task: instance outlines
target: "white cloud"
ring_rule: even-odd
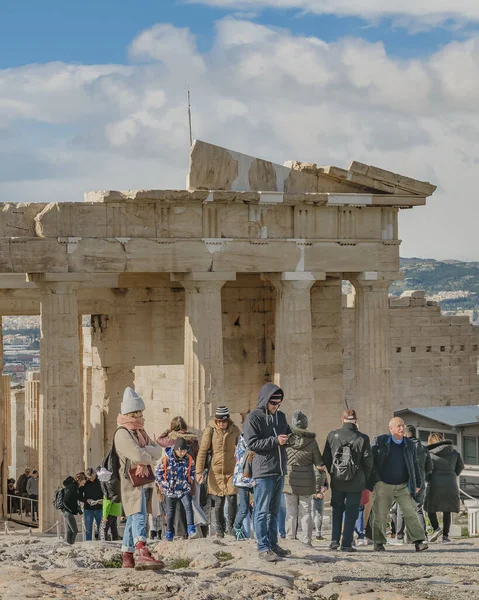
[[[0,70],[0,196],[3,201],[42,201],[81,200],[84,190],[184,187],[188,155],[187,80],[192,90],[193,126],[195,137],[278,162],[293,159],[346,166],[353,158],[438,184],[440,188],[427,207],[401,213],[402,254],[479,259],[476,226],[479,216],[475,181],[479,159],[479,38],[451,43],[429,58],[418,60],[397,60],[387,54],[382,44],[347,38],[331,45],[313,37],[294,36],[285,30],[229,18],[219,21],[212,50],[201,55],[189,30],[160,24],[140,34],[130,45],[130,65],[69,65],[62,62]]]
[[[247,11],[252,9],[256,14],[263,9],[295,9],[304,13],[322,14],[357,17],[362,19],[375,20],[382,18],[394,18],[396,25],[420,30],[425,27],[434,27],[440,25],[449,20],[455,21],[456,25],[463,25],[471,21],[479,21],[479,3],[475,0],[183,0],[187,3],[194,4],[201,4],[233,10]]]

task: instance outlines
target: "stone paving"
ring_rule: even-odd
[[[83,542],[70,546],[55,538],[15,534],[0,539],[0,599],[5,600],[20,600],[24,598],[102,600],[149,600],[166,598],[174,600],[229,600],[236,598],[271,600],[406,600],[421,599],[438,600],[447,597],[456,600],[471,600],[479,598],[479,577],[477,566],[479,539],[463,539],[449,545],[433,544],[427,552],[415,553],[411,546],[387,546],[387,553],[375,554],[370,547],[360,548],[356,555],[329,551],[326,543],[309,548],[297,541],[285,541],[283,545],[292,551],[292,556],[272,564],[258,560],[253,541],[238,543],[227,537],[225,542],[212,539],[191,541],[159,542],[150,548],[167,563],[165,570],[158,572],[140,572],[116,568],[120,558],[119,543]]]

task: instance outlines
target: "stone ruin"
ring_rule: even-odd
[[[187,190],[110,191],[87,193],[84,202],[3,204],[0,219],[0,315],[41,315],[41,361],[37,401],[29,399],[24,408],[37,424],[28,423],[24,434],[37,449],[40,473],[40,525],[44,529],[55,523],[52,494],[67,474],[99,463],[111,441],[124,387],[133,385],[145,397],[150,434],[159,434],[174,415],[183,414],[191,427],[201,431],[218,405],[226,402],[238,423],[255,404],[259,386],[272,379],[285,390],[284,410],[289,413],[298,406],[306,411],[321,440],[337,423],[346,401],[359,412],[363,431],[373,434],[384,430],[394,409],[393,390],[395,312],[389,309],[388,287],[399,278],[398,210],[424,205],[436,186],[354,161],[348,169],[293,162],[282,166],[198,141],[192,146]],[[8,468],[9,391],[3,393],[3,486]],[[350,280],[356,292],[354,309],[343,311],[341,280]],[[407,342],[412,346],[412,330],[426,327],[426,315],[411,315]],[[439,307],[408,306],[407,311],[426,311],[440,319]],[[91,315],[91,327],[82,328],[82,315]]]

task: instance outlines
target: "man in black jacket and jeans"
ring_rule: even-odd
[[[365,488],[373,467],[373,461],[369,437],[358,430],[356,411],[349,409],[344,411],[342,418],[342,427],[329,433],[323,454],[323,461],[330,474],[332,495],[331,499],[332,513],[332,540],[329,549],[336,550],[341,546],[341,551],[350,552],[357,552],[352,546],[355,523],[358,517],[362,492]],[[344,469],[338,465],[342,459]],[[341,541],[341,529],[343,530]]]
[[[285,447],[291,430],[287,422],[285,414],[279,410],[284,395],[282,389],[272,383],[267,383],[260,390],[257,407],[247,415],[243,426],[245,443],[248,450],[254,452],[252,463],[252,475],[256,483],[254,492],[255,514],[255,531],[260,559],[272,562],[276,561],[278,556],[286,556],[292,553],[278,546],[278,529],[277,524],[286,469],[286,456]]]
[[[409,537],[415,545],[416,551],[426,550],[428,546],[424,544],[425,534],[423,529],[418,520],[415,498],[421,489],[422,481],[414,444],[405,435],[405,423],[400,417],[394,417],[389,424],[389,434],[380,435],[374,442],[372,449],[374,460],[372,479],[375,494],[373,508],[373,538],[375,551],[384,551],[386,540],[386,528],[391,506],[395,500],[402,511]]]

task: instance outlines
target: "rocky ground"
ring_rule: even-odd
[[[248,541],[237,543],[230,538],[225,541],[207,540],[160,542],[150,548],[167,563],[165,570],[158,572],[141,572],[119,569],[119,543],[84,542],[69,546],[57,539],[16,533],[0,537],[0,600],[42,599],[121,600],[229,600],[237,598],[271,600],[373,600],[438,599],[471,600],[479,598],[478,540],[466,539],[450,545],[432,544],[429,551],[415,554],[409,546],[388,546],[388,553],[374,553],[370,547],[362,548],[354,555],[328,551],[326,543],[309,549],[299,542],[283,542],[292,552],[292,556],[272,564],[258,560],[254,542]]]

